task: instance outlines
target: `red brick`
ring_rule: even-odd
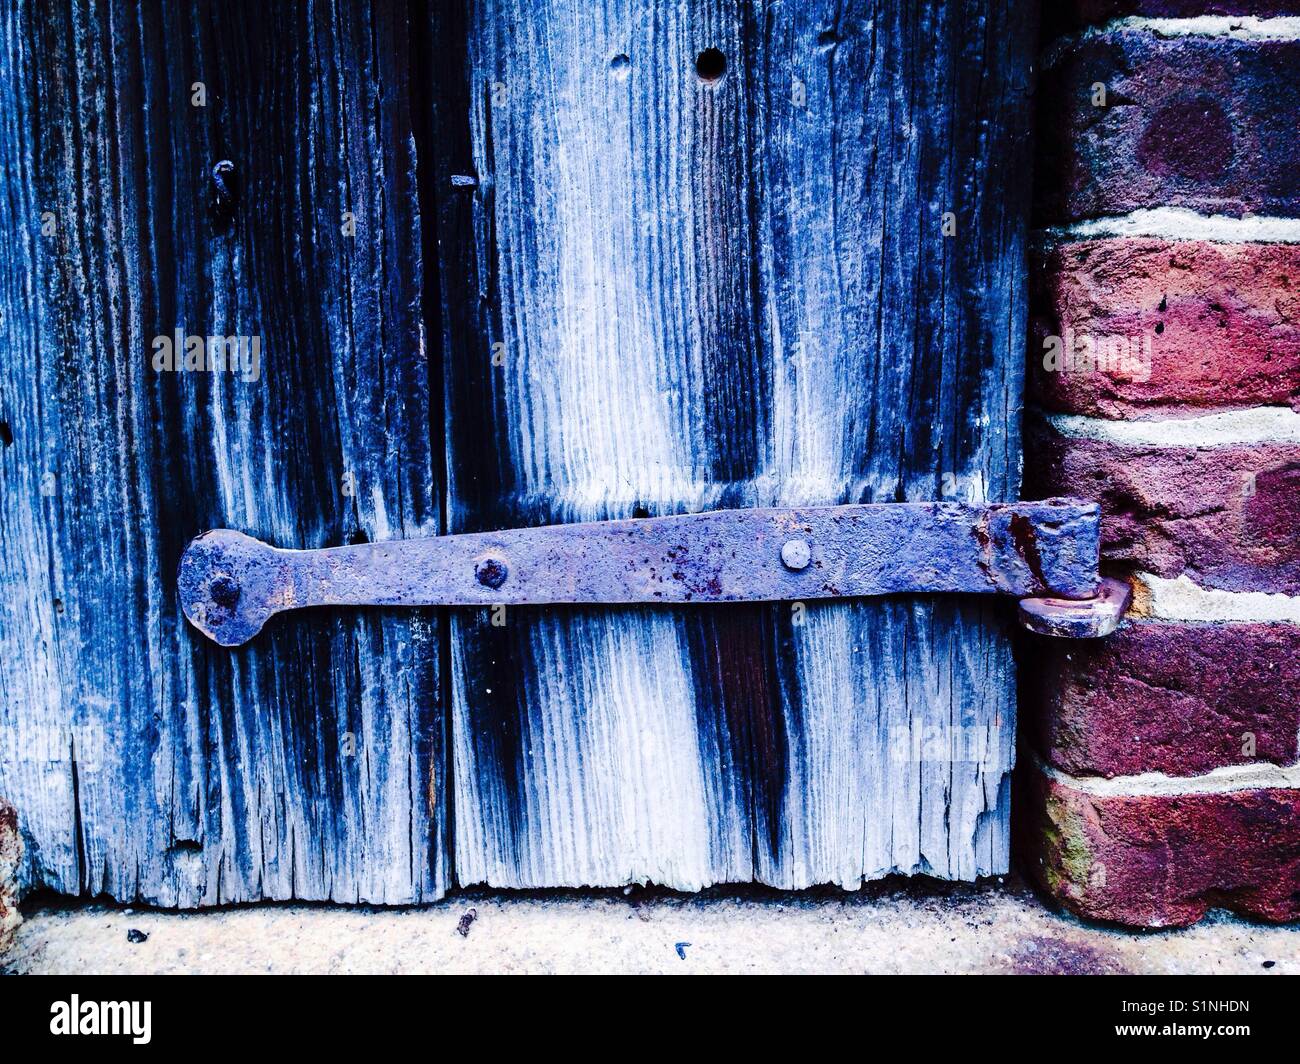
[[[1300,628],[1287,625],[1192,625],[1138,622],[1126,624],[1106,639],[1071,641],[1031,637],[1033,650],[1021,671],[1027,728],[1044,759],[1072,775],[1121,776],[1155,771],[1173,775],[1196,775],[1221,767],[1264,761],[1284,765],[1297,762],[1300,715]]]
[[[1300,918],[1300,790],[1282,788],[1172,796],[1099,796],[1033,770],[1021,771],[1018,817],[1021,852],[1031,875],[1068,909],[1087,918],[1143,927],[1184,926],[1198,921],[1210,908],[1224,908],[1258,919],[1281,922]]]
[[[1175,406],[1207,409],[1287,404],[1300,410],[1300,246],[1268,244],[1229,245],[1144,239],[1081,240],[1056,246],[1036,258],[1032,274],[1033,316],[1029,362],[1030,395],[1046,409],[1116,418],[1150,414]],[[1125,337],[1150,341],[1150,362],[1127,374],[1105,364],[1086,372],[1048,372],[1044,367],[1044,338],[1069,336],[1079,346],[1085,338]]]
[[[1145,30],[1110,31],[1078,41],[1044,72],[1040,83],[1036,209],[1042,221],[1055,222],[1126,213],[1141,208],[1181,206],[1209,213],[1300,216],[1300,138],[1295,137],[1294,116],[1300,109],[1300,42],[1245,40],[1216,37],[1161,38]],[[1092,86],[1099,82],[1107,86],[1108,106],[1092,106]]]
[[[1280,444],[1202,448],[1159,448],[1124,446],[1098,440],[1064,437],[1035,418],[1027,423],[1025,498],[1075,495],[1100,501],[1103,514],[1103,556],[1109,560],[1171,578],[1185,574],[1202,586],[1234,591],[1255,590],[1300,594],[1300,445]]]
[[[21,921],[18,907],[17,874],[22,851],[22,845],[18,827],[16,813],[12,806],[0,799],[0,954],[10,945],[14,931]]]

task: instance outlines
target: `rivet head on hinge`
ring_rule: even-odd
[[[480,584],[491,589],[499,589],[507,579],[509,568],[503,560],[493,557],[489,557],[479,560],[475,565],[475,577]]]
[[[213,602],[222,607],[232,610],[237,606],[241,593],[239,585],[230,577],[226,575],[218,575],[209,586],[209,595]]]
[[[796,538],[786,541],[781,548],[781,559],[784,565],[791,570],[798,571],[807,567],[811,559],[811,552],[809,544],[805,540]]]

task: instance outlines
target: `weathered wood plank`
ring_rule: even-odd
[[[448,62],[431,72],[438,112],[442,326],[448,361],[449,531],[742,506],[961,498],[1013,499],[1018,491],[1028,78],[1035,6],[1022,0],[954,0],[944,3],[587,3],[480,0],[467,15],[439,13],[432,32]],[[516,887],[653,881],[684,889],[749,878],[788,888],[829,881],[847,886],[897,870],[966,879],[1007,868],[1008,774],[1013,760],[1014,684],[1003,611],[951,600],[667,611],[515,609],[499,627],[486,616],[456,617],[452,629],[458,878]],[[726,57],[726,76],[706,84],[694,67],[707,47]]]
[[[279,545],[317,546],[438,532],[437,455],[430,438],[431,377],[422,335],[422,239],[405,4],[42,4],[19,0],[0,13],[0,232],[0,620],[5,652],[0,657],[0,792],[17,807],[27,844],[24,884],[183,907],[273,897],[405,903],[439,896],[448,879],[438,623],[431,611],[312,614],[270,628],[254,646],[235,652],[214,647],[184,623],[175,595],[175,565],[188,538],[208,527],[238,526]],[[260,337],[256,373],[157,371],[152,338],[175,331]],[[207,106],[193,106],[201,81]]]

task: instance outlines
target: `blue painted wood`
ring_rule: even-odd
[[[720,881],[853,884],[894,870],[963,878],[1004,870],[1014,687],[1002,608],[940,600],[670,611],[557,608],[440,620],[434,611],[312,614],[272,623],[253,646],[230,652],[187,630],[176,601],[175,566],[187,539],[208,527],[237,527],[274,544],[311,548],[410,536],[742,506],[1014,498],[1018,490],[1028,78],[1036,7],[1027,0],[947,0],[935,4],[473,0],[444,4],[15,3],[0,13],[0,446],[0,793],[16,805],[27,841],[24,885],[180,906],[287,897],[408,903],[437,897],[450,881],[448,786],[453,768],[458,879],[513,885],[661,883],[690,889]]]
[[[436,21],[437,183],[449,450],[450,532],[736,507],[1017,497],[1029,86],[1036,6],[1024,0],[641,4],[631,0],[483,0]],[[1013,758],[1014,684],[1004,611],[967,602],[900,600],[871,603],[659,611],[524,608],[451,620],[458,878],[512,887],[654,881],[685,889],[741,879],[794,888],[827,881],[848,886],[897,870],[964,879],[1007,869],[1008,776]]]
[[[182,907],[275,897],[406,903],[439,897],[448,880],[443,718],[438,663],[440,626],[432,610],[310,615],[271,629],[257,645],[234,653],[215,647],[183,622],[174,577],[183,545],[204,528],[235,525],[275,542],[320,546],[438,533],[438,385],[422,332],[423,224],[416,168],[422,124],[413,122],[412,35],[405,4],[41,3],[18,0],[0,13],[0,232],[0,635],[0,792],[16,806],[27,842],[25,885]],[[248,336],[237,372],[185,369],[185,335]]]

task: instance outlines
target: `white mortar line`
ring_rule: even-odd
[[[1069,50],[1078,43],[1113,33],[1147,33],[1166,39],[1189,37],[1249,41],[1287,41],[1300,39],[1300,17],[1291,16],[1265,17],[1240,15],[1236,16],[1203,16],[1188,18],[1158,18],[1131,16],[1111,20],[1099,26],[1089,26],[1080,31],[1057,38],[1041,54],[1042,69],[1050,68]]]
[[[1097,440],[1122,446],[1161,448],[1207,448],[1275,443],[1290,444],[1300,443],[1300,413],[1286,407],[1255,407],[1185,418],[1155,419],[1122,421],[1079,415],[1039,413],[1041,417],[1059,433],[1065,437]]]
[[[1290,16],[1267,17],[1236,15],[1232,16],[1201,16],[1185,18],[1159,18],[1132,16],[1112,20],[1099,27],[1089,27],[1081,36],[1086,37],[1117,31],[1146,31],[1165,38],[1190,37],[1228,38],[1238,40],[1300,40],[1300,17]]]
[[[1164,578],[1146,573],[1139,573],[1134,576],[1139,585],[1136,606],[1141,617],[1162,621],[1194,622],[1283,623],[1300,624],[1300,596],[1258,591],[1226,591],[1201,587],[1185,575],[1174,578]]]
[[[1106,238],[1145,237],[1179,241],[1195,241],[1215,243],[1267,243],[1300,244],[1300,219],[1250,215],[1242,217],[1203,214],[1187,208],[1163,207],[1137,210],[1123,215],[1094,218],[1066,225],[1039,230],[1035,235],[1041,242],[1052,243]]]
[[[1125,797],[1150,797],[1229,793],[1247,790],[1300,788],[1300,765],[1282,766],[1266,763],[1220,767],[1202,775],[1179,777],[1157,772],[1111,778],[1072,776],[1046,763],[1034,753],[1032,760],[1048,778],[1062,785],[1091,795]]]

